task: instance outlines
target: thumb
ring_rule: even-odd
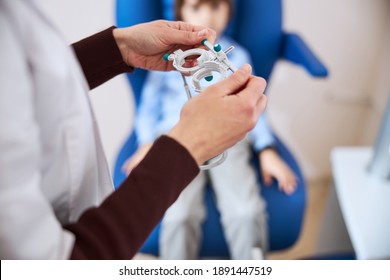
[[[270,186],[272,183],[272,176],[267,172],[263,171],[262,174],[264,183],[266,186]]]
[[[223,96],[230,95],[234,94],[245,86],[249,79],[251,75],[252,67],[248,64],[246,64],[241,67],[234,73],[230,76],[224,80],[210,87],[218,87],[219,90],[216,90],[216,92],[220,92]]]

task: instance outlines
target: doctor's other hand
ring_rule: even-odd
[[[260,77],[251,76],[251,67],[246,64],[228,78],[207,88],[199,95],[188,101],[181,111],[180,121],[167,135],[173,138],[187,148],[198,164],[202,164],[207,160],[214,157],[244,138],[249,131],[253,129],[257,122],[266,105],[266,97],[263,93],[266,86],[266,81]]]
[[[151,22],[140,24],[125,28],[118,28],[113,31],[114,37],[121,52],[123,58],[127,65],[138,68],[150,70],[169,71],[174,69],[171,62],[164,61],[163,57],[165,53],[171,53],[179,49],[185,50],[199,46],[201,46],[201,41],[206,38],[211,41],[214,41],[216,34],[214,30],[203,26],[197,26],[178,21],[173,21],[157,20]]]

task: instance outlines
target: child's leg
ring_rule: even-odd
[[[201,172],[184,190],[177,199],[166,212],[162,222],[159,242],[160,246],[160,257],[163,259],[197,259],[199,251],[201,234],[201,224],[205,217],[204,194],[206,179],[205,173]]]
[[[221,213],[222,224],[224,228],[225,234],[230,250],[232,259],[251,259],[251,252],[253,247],[261,247],[264,253],[267,249],[267,225],[264,200],[260,196],[258,183],[254,167],[250,164],[251,154],[250,147],[247,140],[243,140],[235,146],[228,150],[228,158],[224,163],[217,167],[210,170],[210,176],[212,181],[212,185],[216,192],[217,206]]]

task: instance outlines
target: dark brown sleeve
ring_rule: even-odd
[[[188,151],[176,141],[166,136],[162,136],[155,143],[145,158],[131,173],[121,187],[106,199],[100,207],[89,209],[83,214],[77,223],[66,225],[66,229],[74,233],[76,239],[71,258],[76,259],[131,259],[142,245],[150,233],[160,220],[168,207],[176,200],[180,193],[195,177],[198,173],[199,169],[195,161]]]
[[[113,31],[116,27],[113,26],[92,36],[86,38],[72,45],[74,50],[83,70],[85,76],[91,89],[96,87],[119,74],[133,71],[134,69],[126,64],[123,59],[115,40],[113,36]]]

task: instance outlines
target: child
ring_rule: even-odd
[[[178,199],[167,211],[163,219],[160,235],[160,255],[162,259],[194,259],[198,257],[201,235],[201,225],[205,217],[205,208],[203,200],[206,180],[210,179],[216,196],[217,206],[221,214],[221,220],[232,259],[251,259],[251,249],[259,246],[265,253],[267,249],[267,225],[264,200],[259,196],[259,188],[255,171],[250,161],[251,155],[251,143],[247,138],[230,149],[226,161],[217,167],[200,173],[182,193]],[[138,150],[125,164],[124,168],[128,173],[143,158],[156,138],[167,131],[178,122],[181,108],[187,100],[180,74],[174,71],[169,73],[155,72],[149,73],[143,92],[138,115],[136,119],[136,128],[140,146]],[[218,36],[217,41],[224,49],[232,45],[236,48],[229,55],[229,60],[237,67],[250,62],[249,54],[233,40],[225,36],[221,36],[232,13],[232,0],[177,0],[176,5],[176,15],[178,20],[182,20],[193,24],[207,26],[214,29]],[[274,177],[279,183],[280,189],[288,194],[294,192],[296,185],[295,175],[272,148],[274,140],[266,119],[264,112],[256,126],[249,136],[254,147],[259,153],[259,158],[265,183],[269,185]]]

